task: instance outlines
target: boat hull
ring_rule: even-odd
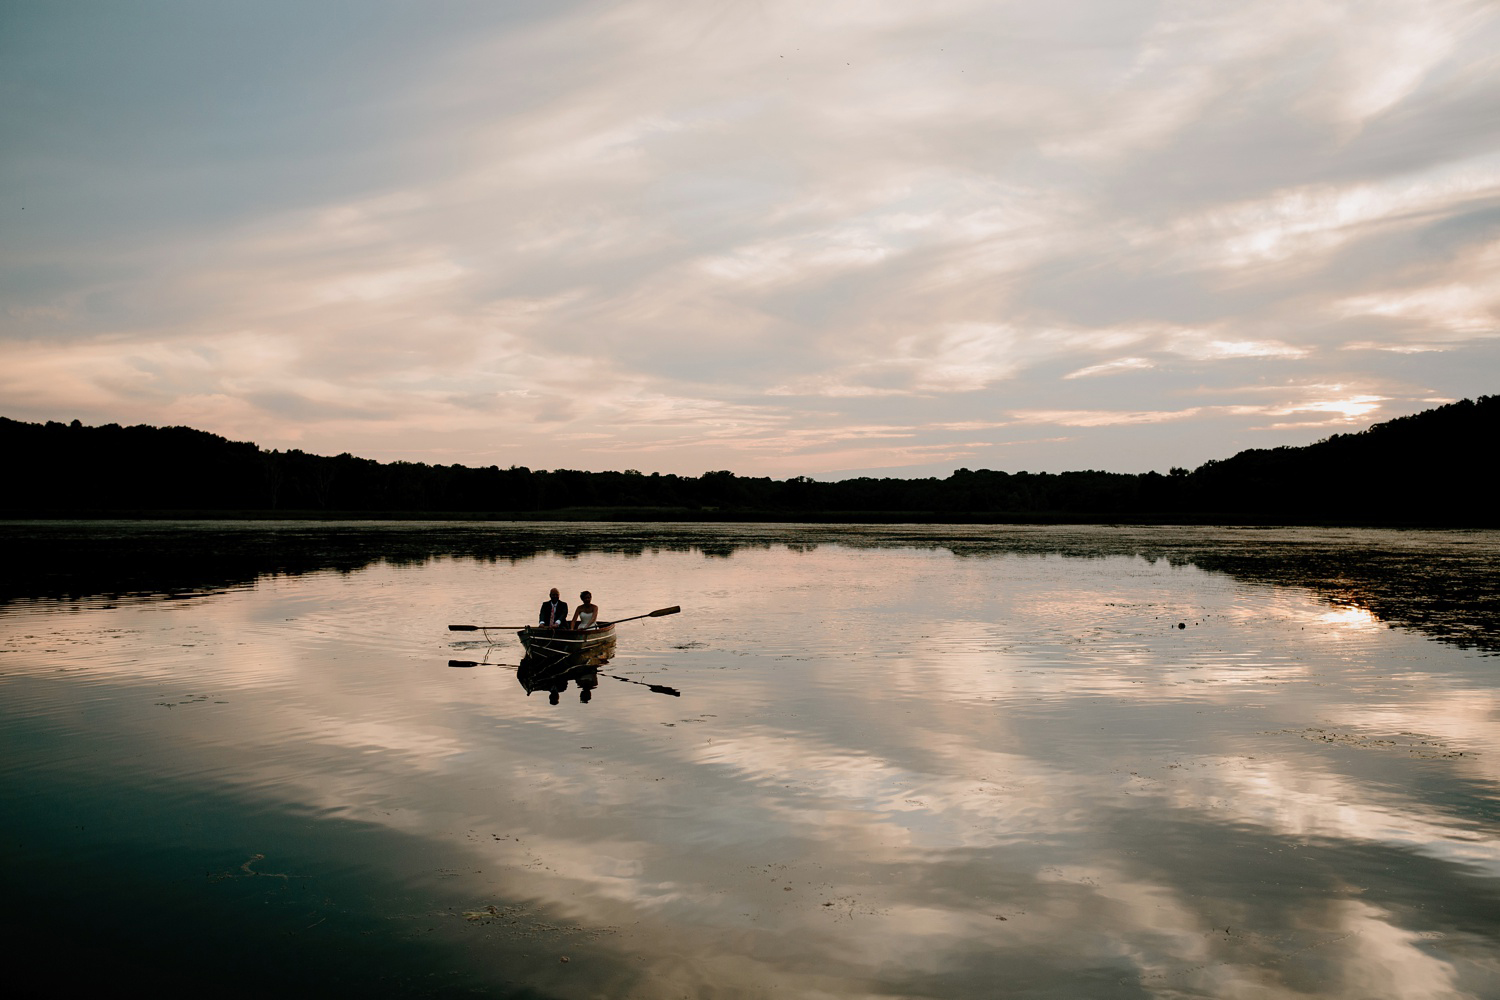
[[[535,626],[522,629],[517,635],[528,657],[540,660],[557,660],[570,659],[603,661],[613,656],[615,649],[615,628],[613,624],[579,630]]]

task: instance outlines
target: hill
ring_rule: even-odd
[[[1244,510],[1270,515],[1316,516],[1329,520],[1373,520],[1393,522],[1496,523],[1495,500],[1483,483],[1483,469],[1491,466],[1500,434],[1500,395],[1461,401],[1375,425],[1359,433],[1337,435],[1309,446],[1245,450],[1226,460],[1207,462],[1192,473],[1187,503],[1209,510]]]

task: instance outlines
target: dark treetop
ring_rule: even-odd
[[[959,469],[945,479],[860,478],[826,483],[803,477],[778,480],[714,471],[698,476],[432,465],[269,450],[190,428],[20,422],[0,417],[0,445],[11,474],[0,508],[11,516],[85,516],[103,513],[191,512],[200,514],[281,516],[311,512],[624,519],[1028,521],[1175,520],[1472,525],[1496,524],[1496,505],[1477,481],[1500,431],[1500,395],[1465,400],[1302,447],[1247,450],[1196,468],[1137,474],[1083,471],[1056,474]]]

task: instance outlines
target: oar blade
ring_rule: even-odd
[[[447,626],[450,631],[463,632],[468,632],[481,630],[479,626],[467,624],[451,624]]]
[[[671,606],[673,607],[660,609],[650,613],[645,617],[660,617],[680,613],[681,609],[680,606]]]

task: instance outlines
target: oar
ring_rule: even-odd
[[[508,631],[518,631],[532,626],[486,626],[466,624],[450,624],[447,628],[451,631],[478,631],[485,630]]]
[[[668,608],[659,609],[650,613],[613,621],[601,624],[615,625],[625,622],[646,618],[652,618],[665,616],[680,613],[681,609],[680,606],[673,606]]]

